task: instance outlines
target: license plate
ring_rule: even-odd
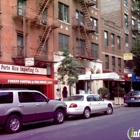
[[[135,98],[131,98],[131,100],[135,100]]]

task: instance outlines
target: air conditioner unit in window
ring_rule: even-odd
[[[40,20],[40,23],[46,25],[47,25],[47,20]]]

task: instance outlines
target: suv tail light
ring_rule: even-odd
[[[69,108],[76,108],[77,106],[77,104],[73,103],[71,104],[70,104]]]

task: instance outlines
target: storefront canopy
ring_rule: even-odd
[[[106,73],[98,74],[84,75],[79,75],[79,80],[119,80],[120,78],[120,77],[117,73],[113,72],[111,73]]]
[[[22,74],[6,73],[0,73],[0,84],[26,84],[37,85],[41,85],[52,84],[56,83],[56,80],[52,79],[53,78],[48,78],[48,77],[44,75],[45,76],[40,75],[36,75]]]

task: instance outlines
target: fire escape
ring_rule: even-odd
[[[91,47],[91,43],[89,39],[89,33],[93,33],[97,31],[96,30],[95,26],[93,26],[91,22],[89,13],[88,12],[88,7],[93,6],[96,4],[94,0],[76,0],[80,3],[82,11],[84,14],[84,22],[85,22],[84,24],[80,24],[80,22],[75,21],[73,28],[77,30],[78,29],[80,29],[81,36],[82,38],[85,42],[85,46],[87,53],[88,57],[86,57],[87,59],[91,60],[95,60],[95,56],[93,55]],[[84,58],[83,56],[82,56],[83,55],[77,57]]]
[[[140,34],[140,22],[138,22],[138,21],[140,14],[140,8],[139,10],[138,5],[136,1],[135,0],[134,4],[131,9],[132,13],[135,17],[138,17],[136,19],[138,20],[136,20],[134,25],[132,25],[132,32],[135,34]]]
[[[50,61],[49,57],[52,57],[52,55],[49,51],[48,54],[44,55],[42,54],[45,43],[49,40],[49,36],[51,32],[55,29],[60,27],[58,20],[58,19],[51,17],[47,16],[47,19],[43,20],[42,21],[46,21],[42,23],[41,24],[43,27],[43,33],[40,39],[39,45],[37,49],[34,57],[36,61],[36,62],[41,63],[39,62],[44,63],[53,63],[53,62],[52,58]],[[42,4],[41,2],[40,8],[37,14],[32,22],[32,24],[40,24],[42,17],[41,17],[45,9],[52,1],[53,0],[44,0],[43,2],[42,0]]]

